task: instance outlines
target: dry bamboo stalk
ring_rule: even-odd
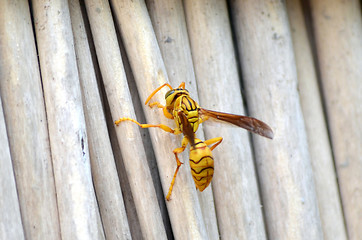
[[[0,220],[0,239],[25,239],[24,234],[21,218],[19,203],[16,186],[13,168],[11,159],[8,139],[6,129],[4,116],[2,107],[1,98],[0,99],[0,150],[1,154],[0,161],[0,213],[1,211]],[[0,73],[2,72],[1,67],[4,64],[0,63]],[[1,31],[0,33],[0,37],[3,38]],[[1,11],[4,9],[0,7]]]
[[[156,157],[154,153],[149,132],[148,129],[140,129],[142,140],[146,154],[147,161],[150,169],[153,183],[156,193],[166,233],[168,239],[174,238],[173,237],[171,225],[166,206],[165,197],[163,193],[162,186],[159,173],[157,170],[157,164]],[[146,123],[146,119],[143,112],[143,107],[144,103],[140,99],[137,88],[127,55],[122,42],[120,45],[122,58],[130,91],[135,112],[137,120],[142,123]],[[117,31],[118,39],[122,38]],[[135,237],[132,235],[133,238],[138,239],[137,236]],[[112,118],[110,121],[112,122]],[[129,213],[127,210],[127,214]],[[123,185],[122,188],[123,191]]]
[[[99,1],[95,0],[86,2],[87,11],[96,48],[97,56],[100,67],[109,105],[113,119],[116,120],[121,117],[128,117],[135,118],[135,115],[127,82],[113,21],[109,5],[107,1]],[[141,226],[142,234],[145,239],[166,239],[166,235],[157,201],[156,193],[154,189],[141,138],[139,128],[136,124],[126,122],[119,125],[116,129],[117,136],[128,177],[131,187],[133,197],[137,209],[137,213]]]
[[[236,27],[236,32],[247,98],[247,103],[250,114],[257,117],[261,116],[274,129],[274,137],[273,141],[258,137],[253,137],[257,167],[260,178],[262,198],[265,212],[267,231],[271,239],[323,239],[323,234],[319,214],[312,169],[309,155],[306,135],[297,88],[297,76],[292,44],[285,7],[280,1],[266,4],[262,1],[234,1],[232,5],[233,17]]]
[[[227,10],[226,1],[200,1],[196,3],[192,1],[185,1],[185,6],[188,28],[197,77],[200,96],[201,106],[209,109],[240,114],[244,113],[236,62]],[[213,187],[221,237],[225,239],[265,239],[265,233],[253,161],[248,135],[246,131],[225,126],[216,127],[205,123],[204,127],[207,138],[224,137],[223,143],[214,151],[215,165],[215,176],[213,182]]]
[[[60,234],[54,182],[47,130],[46,118],[36,52],[28,4],[23,1],[1,1],[0,30],[0,50],[1,54],[0,77],[0,86],[7,126],[10,148],[13,161],[21,212],[22,222],[26,239],[40,239],[45,238],[60,239]]]
[[[141,99],[144,102],[149,94],[156,88],[167,81],[167,76],[155,35],[147,11],[146,7],[143,1],[112,1],[114,11],[131,65],[135,78]],[[190,173],[185,171],[180,171],[177,178],[172,194],[171,199],[167,204],[175,238],[182,239],[206,239],[207,235],[193,181]],[[152,141],[154,147],[164,193],[166,195],[174,172],[176,167],[174,155],[172,153],[173,149],[180,146],[181,136],[176,137],[159,129],[150,129]],[[151,109],[147,106],[144,106],[145,113],[148,123],[152,123],[157,124],[162,123],[167,125],[174,126],[170,120],[166,120],[160,109]],[[158,101],[164,104],[164,95],[168,89],[164,88],[153,97],[151,101]]]
[[[362,86],[361,82],[362,78],[362,30],[361,9],[359,1],[350,1],[346,2],[336,1],[311,1],[314,28],[316,40],[318,59],[320,68],[322,88],[327,109],[327,118],[329,125],[335,161],[339,182],[348,235],[349,239],[359,239],[362,235],[361,221],[362,217],[362,144],[362,129],[361,125],[362,121]]]
[[[187,32],[183,6],[181,0],[168,1],[170,0],[166,0],[162,1],[147,1],[148,7],[155,32],[165,64],[171,85],[175,87],[179,86],[181,82],[186,82],[186,87],[193,99],[199,102],[197,92],[196,82],[188,36]],[[219,235],[216,217],[212,188],[210,187],[198,194],[201,207],[206,228],[208,233],[209,239],[219,239]],[[205,139],[203,132],[202,126],[200,126],[197,132],[197,137],[201,139]],[[186,157],[184,160],[183,171],[191,171]]]
[[[116,163],[118,175],[122,190],[124,200],[124,204],[127,211],[126,211],[132,239],[143,239],[141,227],[137,214],[137,210],[135,204],[132,194],[131,187],[127,176],[127,172],[124,166],[124,162],[122,156],[120,146],[119,146],[113,119],[110,114],[109,105],[106,104],[105,107],[108,128],[109,130],[109,134],[113,152]]]
[[[131,239],[130,231],[129,227],[116,167],[109,138],[105,117],[103,111],[101,100],[93,65],[84,24],[80,7],[79,1],[70,1],[70,16],[71,16],[79,74],[82,91],[83,101],[88,137],[92,173],[103,225],[107,239]]]
[[[293,1],[287,1],[287,7],[293,41],[294,50],[296,59],[298,78],[298,86],[303,114],[306,126],[309,149],[313,168],[322,226],[325,239],[346,239],[346,234],[340,200],[330,143],[329,142],[327,129],[323,113],[323,109],[320,96],[315,68],[314,68],[312,52],[310,44],[309,44],[300,1],[295,0]]]
[[[32,1],[35,20],[35,25],[43,83],[47,114],[50,142],[57,193],[60,224],[62,239],[76,239],[80,238],[93,239],[101,239],[105,237],[103,231],[99,224],[100,220],[91,177],[87,137],[78,76],[69,12],[67,1],[54,1],[50,4],[42,1]]]

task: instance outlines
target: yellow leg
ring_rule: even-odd
[[[148,106],[152,108],[152,107],[157,106],[158,108],[162,108],[162,109],[166,107],[158,102],[151,102],[153,103],[149,103]]]
[[[169,113],[166,107],[158,102],[155,102],[147,104],[152,108],[152,107],[157,106],[158,108],[162,108],[163,109],[163,113],[166,118],[172,119],[174,118],[172,114]]]
[[[181,165],[183,164],[179,159],[177,154],[183,152],[185,149],[188,143],[188,140],[185,136],[182,141],[182,146],[179,148],[174,149],[173,152],[174,152],[177,164],[177,168],[176,169],[172,180],[169,189],[168,193],[166,197],[166,200],[169,201],[175,181],[177,174]]]
[[[163,88],[163,87],[168,86],[170,89],[171,90],[173,89],[171,85],[167,83],[166,83],[162,85],[153,91],[146,100],[145,102],[145,106],[155,94]],[[185,82],[182,82],[178,88],[182,88],[185,89]]]
[[[171,115],[167,110],[167,108],[158,102],[153,102],[148,104],[150,107],[156,106],[163,109],[164,116],[170,119],[173,119],[172,113]],[[167,86],[172,90],[173,89],[171,85],[167,83],[165,83],[152,92],[146,100],[145,102],[145,106],[149,102],[154,95],[164,87]],[[182,82],[179,86],[178,88],[182,88],[185,89],[185,82]]]
[[[204,141],[205,144],[208,145],[215,143],[214,145],[210,147],[211,152],[214,148],[215,148],[222,142],[223,138],[221,137],[218,137],[214,138]]]
[[[182,88],[185,89],[185,82],[182,82],[179,86],[178,88]]]
[[[180,130],[176,128],[177,129],[172,129],[169,127],[163,124],[159,124],[155,125],[151,124],[142,124],[133,119],[125,117],[123,118],[118,119],[120,120],[115,121],[115,124],[118,126],[119,123],[123,121],[130,121],[138,125],[142,128],[147,128],[156,127],[161,129],[165,131],[174,134],[178,134],[182,132]]]
[[[145,104],[146,105],[155,94],[161,89],[166,86],[167,86],[171,89],[172,89],[171,85],[167,83],[166,83],[162,85],[152,92],[148,98],[146,99]]]
[[[208,120],[209,118],[209,117],[205,115],[201,115],[199,123],[200,124]]]
[[[170,185],[168,193],[166,197],[166,200],[169,201],[170,199],[170,198],[172,191],[175,180],[178,172],[181,165],[182,164],[184,163],[180,162],[176,154],[177,167]]]

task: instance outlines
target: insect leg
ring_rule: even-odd
[[[123,118],[121,118],[114,122],[118,126],[119,123],[123,121],[130,121],[138,125],[142,128],[147,128],[156,127],[161,129],[165,131],[176,135],[181,133],[181,132],[178,128],[172,129],[169,127],[163,124],[156,124],[158,125],[150,124],[142,124],[133,119],[125,117]]]
[[[152,107],[157,106],[158,108],[162,108],[163,110],[163,112],[164,116],[170,119],[173,119],[174,118],[172,114],[168,112],[167,108],[163,105],[158,102],[152,102],[154,103],[149,103],[148,106],[152,108]]]
[[[178,88],[182,88],[185,89],[185,82],[182,82],[179,86]]]
[[[152,92],[148,98],[146,99],[145,104],[146,105],[155,94],[161,89],[165,86],[167,86],[171,89],[172,89],[171,85],[167,83],[166,83],[162,85]]]
[[[200,124],[208,120],[210,118],[207,116],[199,113],[200,119],[199,124]]]
[[[222,142],[223,138],[221,137],[215,137],[217,138],[213,138],[205,141],[203,142],[207,145],[210,145],[214,143],[215,143],[214,145],[210,147],[211,152],[214,148],[215,148]]]
[[[181,165],[183,164],[179,159],[177,154],[183,152],[185,149],[189,141],[188,140],[185,136],[182,141],[182,146],[179,148],[174,149],[173,152],[174,152],[177,164],[177,168],[176,169],[172,180],[169,189],[168,193],[166,197],[166,200],[169,201],[175,181],[177,174]]]

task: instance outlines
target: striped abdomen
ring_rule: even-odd
[[[214,171],[214,162],[210,148],[203,142],[199,139],[195,139],[195,145],[190,148],[190,157],[189,161],[190,161],[191,172],[197,189],[201,192],[209,185],[212,179]]]

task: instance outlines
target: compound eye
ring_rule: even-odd
[[[165,95],[165,99],[166,99],[176,91],[173,89],[171,90],[169,90]]]

